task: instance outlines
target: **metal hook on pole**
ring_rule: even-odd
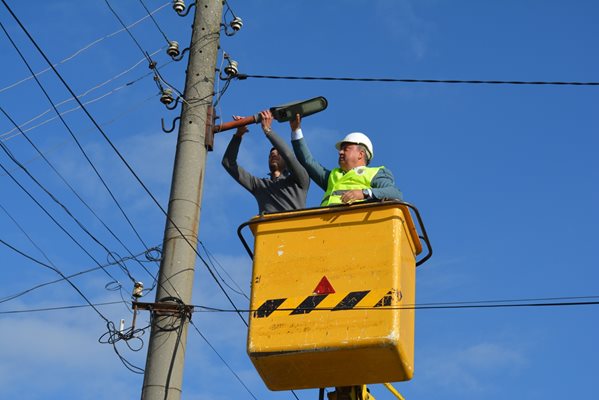
[[[176,117],[172,122],[171,128],[167,130],[164,124],[164,120],[162,117],[161,120],[162,130],[166,133],[170,133],[174,131],[175,127],[177,121],[181,119],[181,117]]]

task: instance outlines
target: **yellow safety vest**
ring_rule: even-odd
[[[328,180],[327,190],[324,195],[320,206],[326,206],[336,204],[341,204],[341,197],[344,192],[348,190],[361,190],[371,188],[371,182],[374,177],[382,167],[357,167],[347,172],[345,172],[339,168],[333,169],[330,174]]]

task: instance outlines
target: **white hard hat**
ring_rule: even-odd
[[[368,161],[372,159],[374,155],[373,146],[370,140],[364,133],[358,132],[353,132],[348,134],[340,141],[336,143],[336,149],[339,150],[342,143],[350,143],[364,145],[366,148],[368,153]]]

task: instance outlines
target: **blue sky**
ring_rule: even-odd
[[[406,199],[421,211],[434,249],[434,257],[417,270],[417,303],[598,296],[599,157],[598,86],[463,85],[412,83],[375,83],[249,79],[231,82],[216,111],[225,120],[298,99],[325,96],[330,104],[326,111],[303,120],[303,131],[317,159],[331,168],[337,162],[333,143],[350,131],[364,131],[373,140],[376,154],[373,163],[391,168]],[[266,75],[541,81],[599,81],[597,46],[599,5],[593,1],[453,1],[433,0],[319,1],[229,0],[230,7],[245,23],[236,36],[221,36],[221,46],[247,74]],[[596,392],[599,322],[596,306],[567,307],[417,310],[414,380],[395,385],[406,399],[593,398]],[[57,68],[96,119],[163,206],[167,204],[176,136],[160,131],[160,117],[168,123],[179,113],[163,107],[142,54],[101,0],[78,1],[7,1],[53,62],[64,60]],[[1,245],[2,277],[0,312],[0,389],[2,397],[25,399],[138,399],[143,378],[125,369],[110,345],[97,343],[106,330],[105,322],[90,308],[18,313],[7,312],[85,304],[79,295],[65,282],[44,286],[12,300],[6,298],[59,276]],[[134,255],[161,243],[165,218],[79,109],[63,116],[140,234],[145,246],[135,235],[65,129],[32,79],[16,52],[1,33],[0,106],[16,121],[23,129],[65,179]],[[237,226],[257,213],[256,201],[227,175],[219,163],[231,133],[220,133],[208,158],[199,236],[220,271],[225,271],[249,294],[250,262],[236,236]],[[5,173],[0,170],[0,238],[33,257],[51,263],[67,275],[93,268],[98,265],[67,237]],[[290,392],[270,392],[261,381],[245,353],[246,328],[235,315],[229,313],[195,313],[194,321],[199,330],[258,399],[292,399]],[[0,114],[0,140],[25,167],[119,258],[128,253],[84,206],[4,116]],[[189,331],[184,383],[184,399],[252,398],[197,332]],[[0,161],[100,264],[112,259],[2,152]],[[165,79],[182,91],[186,60],[172,64],[164,53],[165,39],[147,17],[130,29],[144,50],[153,53]],[[111,280],[102,270],[79,275],[72,280],[94,303],[115,302],[130,294],[129,279],[117,266],[106,268],[124,285],[122,293],[104,288]],[[266,175],[269,145],[258,126],[251,127],[242,144],[239,162],[256,175]],[[168,38],[188,45],[192,19],[177,17],[166,1],[144,0]],[[203,265],[197,262],[193,304],[229,307]],[[48,68],[3,6],[0,19],[36,72]],[[147,16],[138,0],[110,2],[127,25]],[[129,349],[121,342],[117,349],[132,363],[143,368],[149,331]],[[71,97],[50,71],[38,77],[56,104]],[[123,303],[98,307],[110,321],[131,320],[131,314]],[[151,285],[150,275],[132,260],[125,262],[133,277]],[[312,184],[308,204],[316,206],[323,192]],[[393,398],[383,387],[371,387],[377,399]],[[316,399],[316,390],[297,391],[300,400]],[[244,296],[229,292],[240,308],[248,307]],[[288,124],[277,124],[275,129],[288,139]],[[76,107],[72,100],[59,107],[63,111]],[[156,263],[141,263],[153,274]]]

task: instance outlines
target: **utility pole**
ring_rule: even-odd
[[[203,185],[207,151],[205,146],[206,120],[213,96],[215,72],[223,4],[222,0],[196,0],[195,10],[185,87],[171,188],[156,298],[156,306],[153,316],[141,399],[146,400],[176,400],[181,399],[184,360],[188,327],[187,305],[191,302]],[[168,312],[168,306],[175,310],[180,309],[184,312]]]

